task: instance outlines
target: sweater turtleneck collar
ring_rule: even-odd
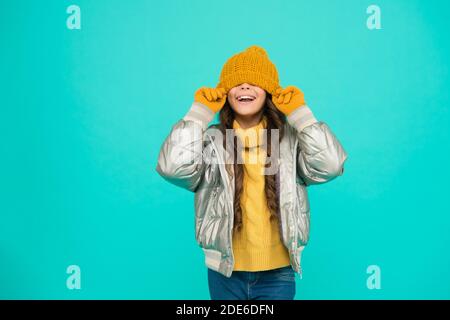
[[[266,129],[267,125],[267,119],[264,115],[257,125],[245,129],[240,126],[237,120],[233,120],[233,129],[235,129],[235,134],[239,137],[241,141],[245,140],[245,148],[251,148],[259,146],[263,144],[263,138],[264,130],[261,129]]]

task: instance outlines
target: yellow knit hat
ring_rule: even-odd
[[[260,87],[273,95],[280,86],[279,83],[278,73],[275,65],[270,60],[265,50],[261,47],[255,45],[249,47],[244,51],[234,55],[224,64],[220,77],[220,81],[217,87],[221,87],[228,91],[232,88],[242,83],[246,82]]]

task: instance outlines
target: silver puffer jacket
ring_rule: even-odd
[[[216,124],[207,128],[194,121],[182,119],[175,124],[161,147],[156,170],[164,178],[174,184],[195,192],[195,234],[197,242],[204,252],[206,266],[228,277],[232,274],[234,263],[232,243],[234,175],[226,170],[225,163],[232,160],[232,151],[228,152],[221,148],[221,140],[214,139],[218,129]],[[289,123],[285,123],[285,133],[280,145],[278,193],[280,205],[280,238],[288,250],[293,270],[301,275],[301,253],[309,239],[310,223],[310,209],[306,186],[325,183],[343,174],[343,167],[347,154],[336,137],[325,122],[316,121],[299,130]]]

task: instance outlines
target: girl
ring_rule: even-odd
[[[306,186],[323,183],[342,175],[347,154],[338,140],[326,123],[317,120],[305,102],[303,93],[295,86],[280,87],[276,68],[262,47],[253,46],[231,57],[224,65],[216,88],[202,87],[196,91],[192,106],[184,118],[176,123],[161,147],[156,171],[170,182],[195,192],[195,226],[196,240],[204,252],[208,275],[208,282],[211,299],[293,299],[295,295],[295,273],[301,274],[301,253],[309,238],[310,212]],[[221,123],[207,127],[209,123],[218,111]]]

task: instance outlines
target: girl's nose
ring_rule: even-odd
[[[247,84],[245,83],[240,85],[240,89],[244,90],[248,89],[246,90],[250,89],[250,86]]]

